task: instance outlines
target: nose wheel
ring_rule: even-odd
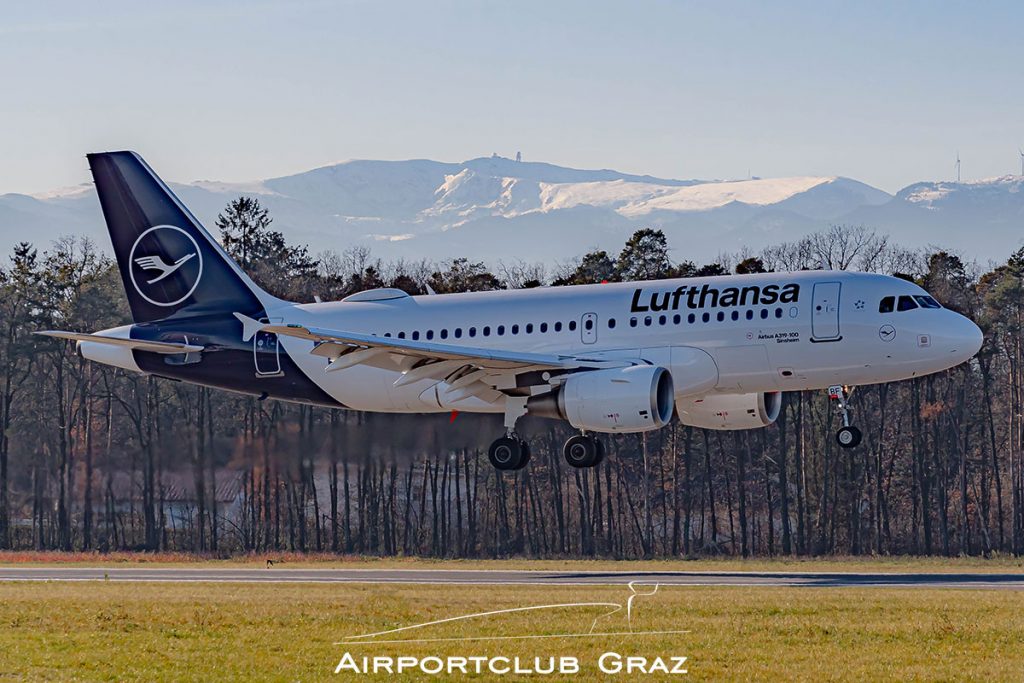
[[[604,459],[605,451],[603,443],[594,436],[587,434],[580,434],[572,437],[566,441],[563,447],[563,456],[569,465],[576,468],[588,468],[597,466]]]
[[[835,385],[828,388],[829,399],[836,401],[837,407],[842,419],[843,425],[836,433],[836,440],[840,447],[848,449],[858,446],[862,440],[862,433],[857,427],[850,424],[848,401],[852,388],[848,388],[841,385]]]

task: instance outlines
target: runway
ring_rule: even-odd
[[[688,571],[578,571],[433,569],[290,568],[277,566],[271,568],[177,567],[17,567],[0,567],[0,581],[47,581],[66,582],[89,581],[138,582],[311,583],[484,585],[623,585],[633,581],[666,586],[728,586],[918,588],[966,588],[1024,590],[1024,574],[1000,573],[891,573]]]

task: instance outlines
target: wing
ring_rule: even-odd
[[[629,361],[591,358],[573,354],[536,353],[408,340],[298,325],[278,325],[261,323],[236,312],[236,317],[244,323],[243,337],[247,340],[260,331],[309,341],[314,344],[309,353],[328,358],[327,373],[361,364],[400,370],[403,374],[394,384],[400,386],[422,380],[432,380],[445,383],[444,391],[450,402],[474,396],[493,401],[502,392],[529,390],[517,385],[516,377],[529,372],[564,371],[630,365]],[[546,383],[542,389],[551,390]]]

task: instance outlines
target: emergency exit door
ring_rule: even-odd
[[[815,342],[836,341],[841,339],[839,319],[839,310],[841,282],[822,282],[814,284],[812,299],[812,329],[811,340]]]
[[[581,319],[581,339],[584,344],[594,344],[597,340],[597,323],[598,317],[596,313],[585,313]]]

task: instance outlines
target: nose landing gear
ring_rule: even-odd
[[[859,445],[862,440],[862,433],[857,427],[850,424],[849,411],[847,400],[852,390],[840,385],[833,385],[828,388],[829,397],[837,402],[837,407],[842,417],[843,425],[836,433],[836,439],[839,446],[845,449],[853,448]]]

